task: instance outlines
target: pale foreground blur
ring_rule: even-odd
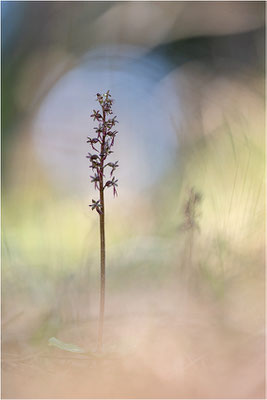
[[[264,78],[260,60],[264,52],[259,31],[264,26],[259,3],[241,2],[191,3],[112,3],[50,4],[25,2],[24,18],[19,19],[21,10],[11,5],[4,12],[4,71],[8,90],[4,88],[3,173],[2,296],[2,398],[264,398],[265,385],[264,308],[265,277],[264,264],[264,175]],[[114,161],[119,160],[119,198],[107,197],[106,237],[107,241],[107,285],[103,357],[95,356],[99,302],[99,217],[87,207],[95,193],[89,178],[86,138],[94,128],[89,116],[95,105],[94,94],[108,89],[115,99],[114,109],[119,121],[118,143],[114,150]],[[51,336],[94,352],[88,356],[74,354],[47,346]],[[188,227],[185,206],[193,190],[200,196],[195,219],[198,228]],[[22,30],[28,50],[21,53],[18,45],[8,47],[8,41],[20,33],[13,31],[17,25]],[[26,24],[36,10],[49,24],[34,37],[35,25]],[[155,55],[153,50],[174,42],[170,58],[164,48]],[[238,35],[238,45],[223,41],[227,35]],[[213,37],[214,42],[207,42],[203,38]],[[251,62],[254,46],[256,59]],[[24,63],[22,54],[29,54]],[[11,29],[11,17],[15,18]]]

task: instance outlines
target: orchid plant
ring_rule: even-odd
[[[185,249],[182,264],[183,268],[187,265],[187,273],[189,273],[193,266],[193,254],[195,238],[195,234],[196,232],[200,233],[199,219],[201,215],[200,211],[200,207],[202,202],[202,195],[198,190],[197,192],[193,186],[189,190],[187,200],[184,205],[183,210],[184,221],[180,227],[181,231],[187,232],[186,239]]]
[[[200,233],[200,228],[198,223],[198,219],[201,215],[198,209],[202,201],[202,195],[200,192],[196,191],[194,187],[191,187],[189,191],[189,195],[187,200],[185,204],[184,205],[184,222],[182,226],[182,229],[186,231],[195,230],[199,231]]]
[[[87,140],[93,152],[86,156],[89,160],[91,169],[93,173],[91,176],[91,181],[94,185],[95,189],[99,191],[99,199],[96,200],[92,199],[92,203],[88,206],[93,210],[96,210],[99,215],[100,225],[100,269],[101,273],[100,288],[100,306],[99,315],[98,338],[97,347],[98,351],[102,351],[103,337],[104,312],[105,306],[105,258],[106,254],[105,247],[105,211],[104,192],[106,188],[113,188],[113,195],[117,197],[117,191],[118,181],[115,177],[114,174],[118,166],[118,161],[114,162],[108,162],[107,158],[113,153],[112,148],[114,144],[115,138],[118,132],[114,127],[118,122],[112,111],[113,100],[108,89],[107,93],[101,94],[97,93],[96,98],[101,110],[94,110],[90,117],[94,120],[98,122],[98,126],[94,128],[95,130],[95,137],[88,137]]]

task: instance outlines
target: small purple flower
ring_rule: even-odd
[[[96,211],[100,214],[102,213],[100,200],[95,201],[95,200],[92,199],[92,204],[89,205],[89,208],[90,206],[92,210],[96,209]]]
[[[116,177],[113,177],[112,180],[107,181],[105,185],[107,187],[113,187],[113,192],[114,196],[117,195],[116,187],[118,186],[117,182],[119,181],[114,178]]]
[[[97,138],[92,138],[88,137],[87,143],[90,143],[92,147],[95,151],[98,151],[96,147],[94,145],[98,143],[99,143],[99,139]]]
[[[95,122],[95,120],[99,121],[102,120],[102,117],[98,109],[97,111],[95,110],[93,110],[93,114],[90,115],[90,117],[92,117]]]
[[[109,162],[109,163],[105,165],[111,167],[111,170],[110,175],[112,176],[116,168],[119,166],[118,161],[114,162],[116,163]]]
[[[92,181],[95,185],[95,189],[99,188],[98,187],[98,182],[99,184],[100,180],[99,174],[95,174],[94,176],[90,176],[91,180],[91,183]]]

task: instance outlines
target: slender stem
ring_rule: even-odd
[[[97,349],[100,353],[102,351],[103,337],[104,314],[105,306],[105,219],[104,196],[104,185],[103,181],[104,165],[104,157],[105,135],[105,130],[103,130],[103,139],[101,145],[101,164],[100,169],[101,173],[100,178],[100,202],[101,206],[100,223],[100,258],[101,266],[100,289],[100,302],[99,317],[98,334],[98,338]],[[103,122],[105,122],[105,113],[103,110]]]
[[[102,351],[103,331],[104,316],[105,300],[105,224],[104,203],[104,199],[103,182],[100,186],[100,199],[102,206],[102,212],[100,215],[100,253],[101,267],[100,290],[100,306],[99,317],[98,338],[98,343],[97,347],[98,351]]]

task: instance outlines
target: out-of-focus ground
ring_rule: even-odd
[[[2,7],[3,40],[2,137],[2,398],[226,398],[253,399],[265,397],[265,225],[264,191],[265,187],[264,108],[264,2],[151,2],[147,3],[61,2],[3,2]],[[119,160],[119,198],[106,197],[107,283],[103,356],[95,355],[99,302],[99,215],[90,211],[88,205],[95,193],[89,178],[86,137],[94,127],[88,116],[96,105],[94,98],[96,92],[109,89],[115,98],[114,109],[119,121],[114,160]],[[79,355],[48,346],[51,337],[86,348],[92,355]],[[193,189],[202,198],[196,206],[195,227],[189,226],[185,208]]]
[[[56,349],[48,348],[45,344],[33,343],[26,339],[3,345],[3,366],[2,377],[4,397],[15,398],[185,398],[263,398],[264,388],[264,334],[260,317],[262,310],[263,285],[257,282],[257,277],[242,276],[242,285],[232,283],[232,297],[223,302],[186,295],[181,282],[174,282],[171,288],[160,285],[147,289],[121,290],[118,294],[109,295],[104,338],[105,342],[103,358],[79,356]],[[95,339],[97,327],[95,317],[83,322],[75,321],[63,324],[57,329],[57,336],[67,342],[71,341],[90,350],[95,348]],[[40,335],[41,326],[45,330],[48,319],[46,314],[41,315],[40,311],[29,307],[21,317],[24,332],[26,318],[40,318],[33,332]],[[79,301],[76,305],[77,311],[86,313],[87,303]],[[246,304],[248,280],[250,289],[249,298],[253,306]],[[78,292],[68,292],[67,296],[73,298]]]

